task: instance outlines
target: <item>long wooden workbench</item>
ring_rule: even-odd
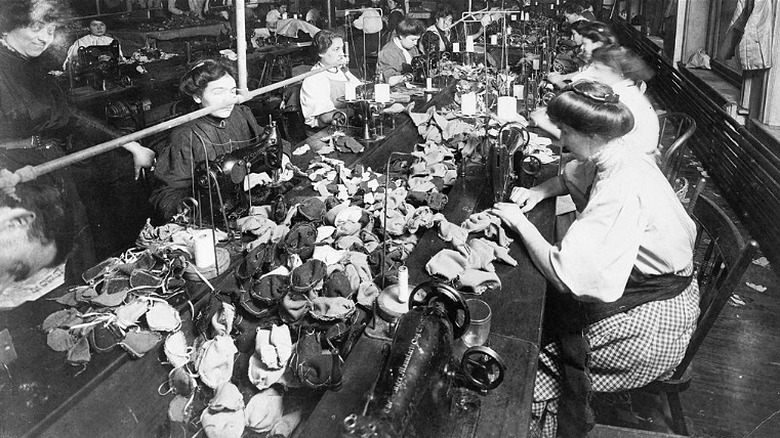
[[[63,307],[48,299],[65,290],[59,290],[34,302],[30,302],[9,311],[0,311],[0,330],[8,328],[19,358],[8,366],[9,376],[0,369],[0,436],[90,437],[111,436],[128,436],[148,437],[167,436],[167,407],[172,396],[158,396],[158,386],[167,380],[168,367],[161,366],[162,348],[153,350],[140,359],[134,360],[123,350],[118,348],[108,353],[96,354],[84,368],[67,365],[63,354],[50,349],[40,325],[47,315]],[[502,291],[487,291],[482,297],[493,308],[492,327],[489,343],[508,363],[508,376],[501,386],[481,401],[480,408],[459,420],[462,431],[453,436],[488,437],[524,437],[527,430],[538,348],[546,282],[516,238],[510,253],[519,262],[515,268],[497,264],[497,272],[503,283]],[[359,412],[380,365],[377,353],[384,342],[364,337],[355,346],[345,365],[343,387],[339,392],[326,392],[318,406],[296,435],[321,438],[340,436],[343,417],[351,413]],[[416,128],[407,116],[401,115],[393,134],[377,144],[370,146],[360,155],[334,152],[333,157],[343,160],[347,166],[362,164],[381,171],[392,151],[409,152],[419,139]],[[471,213],[491,206],[482,168],[475,167],[464,178],[460,178],[449,194],[450,201],[444,212],[449,221],[460,224]],[[427,279],[422,266],[445,245],[432,229],[424,234],[406,264],[410,267],[410,282],[414,284]],[[208,288],[202,283],[190,283],[187,288],[187,294],[176,299],[184,321],[183,330],[191,330],[191,316],[185,301],[197,302],[208,295]],[[547,238],[552,237],[554,218],[553,200],[538,205],[528,216]],[[230,269],[212,282],[217,289],[234,287],[233,271],[241,260],[234,256]],[[293,156],[293,162],[304,168],[313,155]],[[302,185],[290,192],[289,196],[303,196],[311,190]],[[239,254],[240,242],[232,243],[231,253]],[[429,105],[440,102],[447,97],[437,96]]]

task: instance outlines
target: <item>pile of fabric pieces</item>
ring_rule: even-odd
[[[483,142],[484,132],[484,124],[479,120],[472,122],[467,122],[455,116],[453,111],[442,114],[438,113],[435,107],[431,107],[424,113],[417,113],[409,111],[409,115],[417,127],[419,133],[425,141],[427,148],[432,144],[444,149],[449,149],[450,155],[459,154],[462,160],[477,159],[481,156],[479,145]]]
[[[178,330],[181,325],[181,319],[177,310],[167,302],[183,291],[186,282],[182,277],[184,270],[191,259],[189,252],[179,249],[166,248],[155,251],[144,249],[131,249],[119,257],[112,257],[85,272],[82,276],[87,285],[70,288],[68,292],[54,300],[67,307],[48,315],[41,327],[47,334],[47,343],[52,350],[66,352],[66,362],[73,365],[83,365],[90,361],[93,353],[103,353],[121,347],[134,357],[141,357],[157,345],[166,334]]]
[[[415,148],[413,163],[403,160],[391,162],[389,176],[359,165],[350,170],[339,160],[319,156],[311,161],[306,173],[316,194],[287,201],[281,195],[268,205],[251,207],[249,214],[236,222],[243,236],[254,239],[245,245],[245,255],[234,273],[235,287],[220,284],[196,312],[194,333],[177,332],[167,337],[164,348],[170,365],[170,381],[165,385],[174,395],[168,411],[173,429],[192,434],[198,430],[198,420],[208,438],[238,437],[246,431],[288,436],[311,406],[287,395],[335,390],[341,386],[342,364],[367,323],[378,291],[377,280],[383,273],[391,282],[418,241],[418,232],[435,226],[434,218],[448,201],[443,191],[456,177],[453,153],[426,143]],[[310,403],[319,397],[306,396]]]
[[[496,260],[515,267],[517,263],[509,254],[509,246],[512,242],[503,229],[500,218],[487,212],[474,213],[460,225],[453,224],[445,219],[443,215],[438,214],[433,218],[438,228],[438,236],[444,241],[449,243],[453,249],[443,249],[429,260],[425,267],[428,274],[451,284],[457,289],[469,291],[478,295],[489,289],[497,290],[501,288],[501,282],[497,275],[493,264]]]

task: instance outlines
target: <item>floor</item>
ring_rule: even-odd
[[[780,438],[780,317],[780,281],[765,258],[758,252],[745,275],[742,282],[723,311],[694,360],[694,377],[690,388],[681,396],[690,435],[702,438]],[[649,396],[644,399],[633,399],[634,411],[627,414],[634,417],[612,418],[617,425],[638,420],[644,428],[665,432],[671,432],[658,408],[658,401]],[[687,157],[683,175],[695,182],[700,174],[707,174],[694,157]],[[714,185],[709,184],[704,193],[726,209],[747,237],[745,229],[739,223]]]

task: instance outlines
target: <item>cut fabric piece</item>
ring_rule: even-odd
[[[238,351],[232,339],[228,336],[220,335],[211,340],[205,341],[200,347],[195,363],[195,367],[203,383],[211,388],[215,388],[222,384],[229,382],[232,375],[234,363],[234,356]]]
[[[270,431],[282,417],[283,411],[283,397],[275,388],[269,388],[252,396],[245,409],[246,426],[255,433],[265,433]]]

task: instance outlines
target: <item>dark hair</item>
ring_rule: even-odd
[[[627,48],[612,44],[600,47],[594,50],[591,57],[591,62],[598,62],[608,67],[637,83],[651,79],[655,72],[640,58],[632,51]]]
[[[600,42],[604,44],[617,44],[617,39],[607,24],[599,22],[592,21],[584,24],[580,27],[580,31],[578,31],[583,38],[587,38],[595,43]]]
[[[405,19],[398,23],[396,30],[397,35],[402,38],[410,35],[414,35],[421,36],[425,32],[425,28],[423,24],[418,20],[414,19]]]
[[[25,28],[36,23],[52,23],[62,21],[67,17],[71,15],[70,10],[64,0],[2,0],[0,3],[0,32],[9,32],[15,29]]]
[[[181,93],[190,97],[201,96],[203,92],[210,82],[220,79],[226,75],[231,75],[234,79],[236,76],[236,69],[232,62],[224,58],[217,59],[205,59],[195,63],[181,79],[179,85],[179,89]]]
[[[434,13],[434,20],[441,18],[445,18],[448,16],[452,16],[454,19],[454,11],[450,6],[445,3],[439,3]]]
[[[587,24],[592,22],[586,20],[579,20],[575,22],[571,24],[570,23],[569,30],[572,32],[576,32],[581,35],[582,35],[582,30]]]
[[[582,5],[577,2],[573,1],[564,6],[563,9],[563,13],[566,14],[573,14],[582,15],[582,14],[586,8]]]
[[[73,213],[63,198],[61,184],[53,183],[54,178],[45,178],[40,180],[20,184],[15,187],[15,199],[7,195],[0,197],[0,206],[25,209],[35,214],[35,219],[30,223],[27,234],[30,241],[37,241],[44,245],[54,244],[56,248],[56,255],[50,266],[56,266],[64,261],[73,248],[76,232],[75,221]],[[12,274],[14,281],[20,281],[32,274],[30,265],[20,263]]]
[[[344,36],[339,32],[334,30],[328,29],[323,29],[315,34],[314,39],[314,43],[318,54],[324,54],[331,46],[334,40],[338,38],[344,39]]]
[[[589,135],[598,135],[610,140],[621,137],[630,132],[634,125],[634,118],[627,106],[619,101],[619,96],[608,86],[594,81],[579,81],[569,86],[560,94],[551,100],[547,108],[547,114],[552,122],[558,124],[564,124],[581,133]]]

